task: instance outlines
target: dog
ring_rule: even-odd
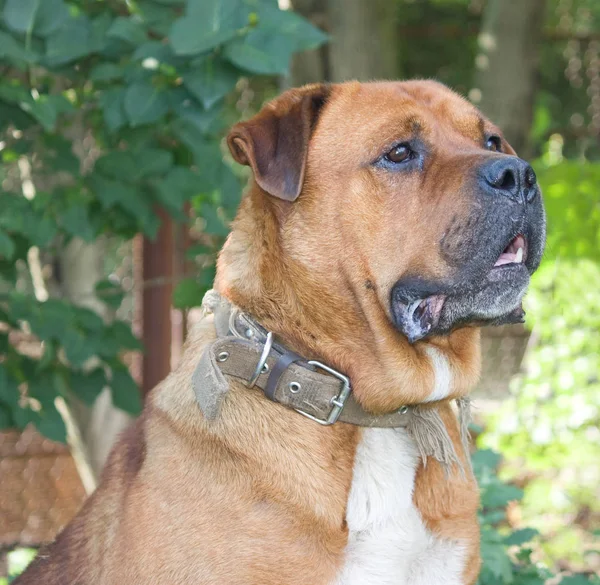
[[[453,401],[465,398],[477,381],[480,367],[479,330],[482,325],[522,321],[522,297],[541,259],[545,237],[544,207],[533,169],[515,154],[498,129],[467,101],[436,81],[315,84],[287,91],[265,106],[254,118],[234,126],[226,140],[234,160],[251,168],[253,177],[218,261],[214,291],[205,302],[205,317],[189,337],[179,366],[149,395],[143,413],[115,446],[97,490],[54,542],[41,551],[16,585],[192,585],[469,585],[476,582],[480,566],[477,490]]]

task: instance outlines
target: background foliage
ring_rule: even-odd
[[[134,2],[39,0],[2,0],[0,39],[0,133],[2,137],[2,203],[0,207],[0,322],[5,323],[0,333],[0,428],[34,423],[40,431],[55,440],[65,440],[65,426],[53,402],[57,395],[67,398],[73,393],[90,405],[105,386],[111,386],[114,405],[135,414],[140,408],[139,394],[128,370],[118,358],[123,351],[141,348],[124,321],[105,322],[92,311],[62,299],[36,300],[29,274],[32,247],[50,256],[75,237],[91,242],[104,234],[127,240],[140,232],[154,238],[161,223],[155,211],[160,207],[182,223],[188,221],[184,206],[190,204],[200,213],[209,247],[190,251],[211,253],[222,241],[239,200],[241,183],[223,159],[220,142],[224,128],[235,115],[233,90],[241,77],[285,74],[292,53],[323,43],[325,35],[296,14],[280,10],[274,0],[141,0]],[[209,264],[198,279],[180,283],[174,299],[180,305],[196,304],[215,273]],[[22,345],[8,341],[24,329],[42,342],[42,355],[29,355]],[[105,280],[96,287],[100,297],[111,307],[119,307],[123,296],[117,285]],[[89,153],[73,153],[72,136],[83,133],[97,152],[90,165]],[[33,193],[24,196],[23,162],[32,169]]]

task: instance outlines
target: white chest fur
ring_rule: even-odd
[[[347,512],[349,536],[344,565],[333,585],[460,585],[464,562],[464,549],[459,542],[444,541],[436,537],[427,530],[412,500],[415,475],[418,463],[417,448],[405,429],[366,429],[358,447],[354,467],[354,472]]]

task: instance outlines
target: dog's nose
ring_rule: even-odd
[[[534,170],[526,161],[514,156],[501,156],[486,163],[481,167],[480,182],[485,191],[493,195],[504,195],[522,204],[531,203],[535,198],[538,192],[537,179]]]

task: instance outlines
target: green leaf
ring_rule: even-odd
[[[208,139],[200,133],[198,129],[182,122],[182,120],[178,120],[173,126],[173,130],[180,140],[189,147],[193,154],[194,159],[200,170],[202,178],[204,191],[208,188],[219,188],[223,164],[218,141]]]
[[[207,111],[209,109],[234,88],[241,73],[234,67],[218,58],[206,58],[190,72],[183,75],[183,81],[184,85],[202,104]]]
[[[227,165],[223,165],[222,168],[221,179],[219,191],[220,201],[224,208],[229,211],[232,217],[240,201],[241,193],[241,187],[240,182],[236,176]]]
[[[187,168],[178,166],[172,169],[163,179],[156,180],[152,184],[160,202],[171,211],[178,211],[182,209],[185,202],[189,200],[199,192],[201,183],[199,175]]]
[[[118,179],[127,182],[136,182],[141,177],[137,171],[135,156],[130,151],[114,150],[105,154],[96,161],[95,170],[101,174],[111,178]]]
[[[11,414],[11,410],[8,405],[4,404],[0,400],[0,430],[7,429],[13,427],[13,422]]]
[[[168,102],[165,92],[153,86],[151,82],[147,81],[137,81],[127,88],[124,101],[124,108],[130,123],[133,127],[145,124],[154,123],[166,114],[168,110]]]
[[[30,63],[35,63],[39,57],[36,54],[26,49],[19,44],[15,38],[0,30],[0,57],[12,59],[18,61],[22,61]]]
[[[122,321],[115,321],[106,329],[106,336],[114,341],[120,349],[137,350],[142,350],[143,348],[141,343],[132,333],[130,325]]]
[[[10,346],[8,333],[4,332],[0,333],[0,355],[6,355],[6,353],[8,353]]]
[[[203,289],[203,295],[207,290],[212,289],[216,274],[216,265],[212,264],[201,271],[200,278],[200,284]]]
[[[171,107],[180,118],[173,123],[174,128],[193,128],[197,135],[214,134],[218,134],[223,126],[222,110],[218,104],[207,110],[200,106],[189,91],[182,87],[169,90],[169,98]]]
[[[504,539],[504,543],[508,546],[512,546],[516,545],[519,546],[531,541],[539,532],[532,528],[525,528],[516,531],[511,534]]]
[[[227,236],[229,232],[229,228],[225,225],[223,221],[219,216],[215,207],[204,203],[201,207],[201,213],[202,217],[205,221],[205,226],[204,231],[209,234],[220,236]]]
[[[7,0],[4,9],[4,20],[9,27],[17,32],[27,34],[33,32],[38,35],[45,37],[59,29],[69,17],[68,9],[63,0]]]
[[[38,400],[42,404],[43,408],[52,407],[56,394],[52,380],[47,374],[43,375],[32,379],[30,375],[28,375],[28,394],[29,396]]]
[[[499,536],[495,531],[486,527],[482,527],[481,536],[481,555],[483,563],[480,580],[487,583],[510,584],[513,580],[511,561],[507,554],[506,549]]]
[[[94,50],[91,21],[84,15],[74,18],[69,18],[63,26],[53,34],[48,37],[46,48],[46,61],[51,66],[60,66],[90,54]]]
[[[72,365],[76,367],[82,367],[88,359],[94,356],[95,352],[95,348],[89,342],[88,336],[82,331],[73,327],[69,327],[61,334],[60,338],[66,353],[67,358]]]
[[[30,90],[26,89],[23,85],[13,82],[0,84],[0,99],[10,103],[19,104],[23,102],[29,102],[33,101]]]
[[[96,293],[103,302],[114,310],[117,310],[121,305],[124,297],[124,293],[120,286],[107,279],[101,281],[96,284],[95,289]]]
[[[129,44],[137,46],[147,41],[147,34],[142,24],[133,17],[117,17],[113,22],[107,32],[108,37],[119,39]]]
[[[103,207],[107,209],[117,204],[125,205],[129,208],[133,208],[134,212],[138,211],[140,206],[144,206],[143,200],[135,188],[120,181],[110,179],[105,177],[98,173],[95,173],[89,177],[89,185],[100,201]]]
[[[191,278],[187,278],[178,283],[173,293],[173,304],[175,308],[183,309],[198,306],[201,304],[203,296],[206,291],[206,287],[202,286],[198,280]]]
[[[141,395],[137,385],[126,368],[122,365],[113,368],[110,383],[112,399],[114,405],[119,408],[131,414],[136,415],[141,411],[142,407]]]
[[[488,468],[489,469],[494,470],[498,467],[500,463],[502,458],[500,454],[490,449],[480,449],[475,452],[472,456],[472,461],[475,468],[478,469]]]
[[[588,577],[582,574],[578,574],[565,577],[560,581],[560,585],[590,585],[591,581]]]
[[[201,244],[196,245],[192,246],[186,250],[186,256],[191,259],[193,259],[197,256],[201,256],[214,255],[216,251],[214,246],[209,246]]]
[[[89,177],[88,182],[89,186],[96,195],[104,208],[109,209],[117,205],[128,212],[137,223],[145,234],[151,237],[155,236],[159,227],[159,221],[152,209],[152,202],[148,197],[144,197],[136,187],[127,184],[121,181],[113,180],[105,177],[98,173],[94,173]]]
[[[67,434],[65,424],[60,414],[53,405],[52,407],[46,409],[34,419],[34,423],[38,431],[49,439],[56,442],[67,443]]]
[[[41,247],[46,247],[57,234],[57,227],[53,217],[40,216],[32,213],[29,218],[31,222],[22,233],[26,234],[30,239],[32,244]]]
[[[73,152],[73,142],[58,134],[46,134],[43,138],[45,146],[47,146],[49,151],[48,153],[47,164],[51,165],[53,170],[62,170],[74,175],[78,175],[80,171],[80,162]],[[69,101],[68,108],[73,108]],[[61,106],[58,110],[62,111]],[[72,192],[77,192],[76,189]]]
[[[116,150],[108,153],[99,159],[96,164],[96,170],[106,176],[134,183],[147,176],[162,175],[168,172],[173,163],[173,153],[164,149],[143,147],[134,151]]]
[[[35,19],[38,10],[42,0],[6,0],[3,13],[4,20],[8,27],[17,32],[22,33],[32,32],[34,27]]]
[[[181,55],[189,55],[196,54],[210,50],[234,38],[239,30],[247,23],[248,8],[241,2],[230,0],[226,2],[219,0],[189,0],[188,9],[188,14],[174,22],[169,35],[170,41],[176,54]]]
[[[104,82],[117,80],[122,78],[124,73],[123,68],[113,63],[105,62],[106,63],[101,63],[93,68],[90,73],[90,80],[97,82]]]
[[[142,177],[157,175],[163,175],[169,171],[173,165],[173,153],[167,150],[156,148],[145,148],[139,150],[134,153],[137,173]]]
[[[58,219],[64,230],[70,234],[81,238],[87,242],[92,242],[97,232],[91,224],[89,216],[89,210],[88,206],[82,203],[75,203],[68,206],[65,210],[61,212]]]
[[[105,11],[91,20],[91,36],[89,41],[91,52],[100,53],[105,53],[111,60],[120,55],[113,55],[114,51],[110,51],[118,44],[111,42],[107,35],[107,33],[113,21],[113,19],[110,13]],[[117,53],[119,52],[119,47],[116,47]]]
[[[30,102],[21,103],[21,107],[40,122],[47,131],[53,131],[55,127],[58,115],[62,113],[71,111],[73,108],[72,104],[65,98],[59,95],[49,95],[41,94]]]
[[[69,369],[61,365],[57,367],[51,372],[52,378],[52,383],[54,391],[57,396],[65,397],[69,395],[69,387],[67,382],[68,370]]]
[[[43,372],[56,367],[55,362],[57,355],[57,351],[58,343],[51,340],[44,343],[44,350],[42,356],[37,364],[37,368],[38,372]]]
[[[240,68],[257,74],[272,75],[283,75],[287,74],[290,60],[295,48],[294,42],[274,31],[257,28],[250,31],[245,37],[234,40],[225,47],[224,54],[229,61]]]
[[[147,28],[152,32],[158,35],[162,38],[168,37],[171,25],[180,13],[180,10],[174,10],[172,6],[167,6],[154,2],[147,1],[138,4],[138,14]]]
[[[125,89],[121,87],[108,89],[102,92],[99,99],[99,103],[103,111],[104,119],[109,129],[114,132],[126,124],[127,119],[124,107]]]
[[[496,484],[489,485],[482,494],[481,500],[484,507],[489,508],[498,508],[505,507],[509,502],[522,499],[523,495],[523,491],[515,486],[498,483]]]
[[[506,511],[503,509],[494,509],[492,510],[484,510],[481,512],[482,522],[489,525],[496,525],[506,520]]]
[[[293,52],[297,52],[317,48],[328,40],[328,36],[320,30],[314,26],[307,20],[291,10],[282,10],[278,8],[277,4],[271,4],[264,2],[259,4],[257,12],[259,25],[261,29],[267,29],[280,35],[287,38],[290,41]]]
[[[97,368],[88,373],[78,372],[71,373],[71,390],[85,403],[89,405],[93,405],[96,399],[103,389],[107,384],[105,373],[103,368]]]
[[[0,400],[7,404],[16,404],[18,401],[20,396],[17,384],[12,376],[7,372],[5,363],[0,363]]]
[[[105,327],[103,319],[96,313],[90,309],[84,307],[72,306],[70,308],[74,315],[79,326],[85,330],[88,334],[94,332],[94,333],[103,332]]]
[[[34,33],[39,36],[46,37],[51,34],[60,29],[70,17],[68,8],[66,4],[63,0],[41,0],[39,6],[35,21],[34,29]]]
[[[10,260],[15,252],[15,246],[13,241],[4,231],[0,230],[0,258],[3,258],[7,260]]]
[[[70,325],[73,315],[70,305],[58,299],[50,299],[44,303],[40,303],[25,295],[18,294],[14,294],[10,297],[9,306],[12,312],[21,319],[28,321],[34,333],[43,340],[57,339],[61,339],[63,334],[71,329]]]

